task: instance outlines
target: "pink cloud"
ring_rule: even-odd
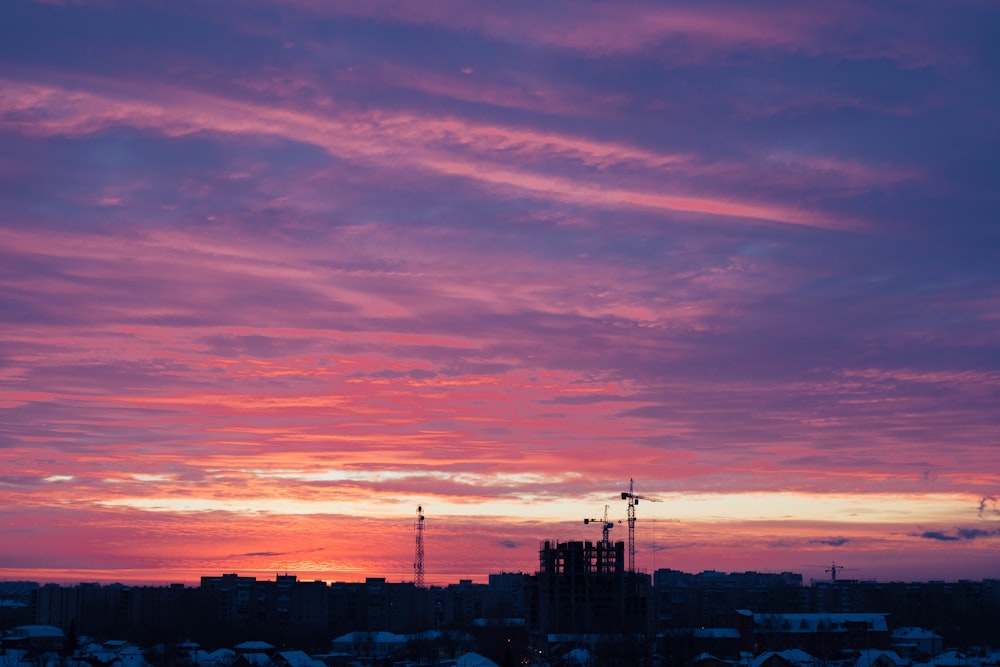
[[[851,58],[891,58],[910,68],[962,59],[959,49],[945,50],[913,29],[899,23],[868,5],[849,2],[838,3],[835,12],[793,5],[772,5],[684,6],[637,2],[609,4],[552,3],[545,8],[554,20],[540,20],[537,6],[505,4],[502,9],[468,12],[462,3],[441,2],[430,5],[414,5],[393,0],[335,6],[315,0],[292,0],[279,3],[311,14],[348,16],[421,25],[439,25],[455,31],[473,32],[498,41],[524,42],[577,51],[589,57],[625,54],[669,53],[671,65],[712,60],[734,51],[759,50],[820,56],[830,54]],[[887,26],[888,34],[880,30],[877,39],[866,35],[865,27],[872,24]]]
[[[126,97],[76,92],[8,81],[0,109],[7,113],[6,127],[32,135],[86,135],[111,126],[126,125],[178,136],[204,131],[277,137],[318,145],[333,155],[398,167],[402,161],[441,174],[466,178],[487,185],[566,202],[613,207],[631,205],[732,219],[750,219],[838,229],[856,227],[858,222],[781,205],[715,198],[707,192],[703,196],[673,195],[647,190],[630,190],[593,184],[600,172],[616,166],[636,166],[667,177],[675,170],[684,171],[688,156],[663,155],[628,146],[514,128],[480,125],[457,119],[433,119],[409,114],[333,112],[317,115],[208,96],[200,93],[162,89],[160,101],[152,101],[158,95],[146,93],[142,101]],[[584,166],[584,173],[573,179],[542,174],[540,160],[571,159]],[[506,154],[526,163],[527,169],[484,160],[484,155]]]

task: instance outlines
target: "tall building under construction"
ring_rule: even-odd
[[[625,542],[579,541],[559,542],[547,540],[541,543],[539,569],[536,576],[532,606],[532,629],[539,634],[642,634],[650,631],[650,581],[648,575],[628,571],[625,566]]]

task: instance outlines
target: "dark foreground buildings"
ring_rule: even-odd
[[[84,584],[69,587],[0,585],[0,599],[17,599],[0,618],[0,630],[27,622],[61,627],[68,637],[80,635],[131,640],[143,644],[195,641],[206,647],[227,647],[248,640],[263,640],[280,647],[327,651],[333,638],[355,631],[412,634],[431,629],[465,630],[496,651],[514,651],[514,657],[527,656],[530,648],[544,650],[585,644],[598,657],[603,645],[611,655],[628,655],[633,664],[644,664],[655,651],[665,664],[683,665],[703,650],[721,658],[799,647],[822,659],[865,648],[890,648],[890,633],[897,627],[922,627],[940,635],[944,646],[959,649],[1000,644],[1000,580],[914,583],[847,581],[803,583],[801,574],[686,572],[662,569],[652,576],[625,570],[623,542],[551,541],[540,544],[538,573],[493,573],[485,585],[466,581],[443,587],[418,587],[412,582],[393,583],[377,577],[358,582],[304,581],[287,574],[266,581],[232,574],[202,577],[199,587],[176,585],[160,587]]]

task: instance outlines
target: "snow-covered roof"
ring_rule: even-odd
[[[315,659],[303,651],[299,650],[280,651],[276,657],[279,657],[287,663],[291,667],[325,667],[325,663]]]
[[[267,654],[259,652],[251,652],[243,655],[242,659],[248,663],[257,667],[268,667],[272,664],[270,658]]]
[[[341,636],[333,640],[333,644],[356,644],[360,643],[385,644],[405,644],[409,638],[405,635],[401,635],[385,631],[368,632],[360,631],[356,631]]]
[[[221,648],[212,652],[207,652],[200,650],[191,651],[191,657],[193,663],[202,667],[222,667],[230,665],[234,662],[236,655],[235,651],[227,648]]]
[[[110,664],[116,662],[119,658],[118,654],[112,651],[100,648],[96,650],[90,650],[81,654],[86,656],[88,662],[93,663]]]
[[[88,663],[72,659],[67,659],[53,652],[48,653],[42,656],[36,656],[32,658],[26,658],[27,652],[14,649],[8,649],[4,654],[0,654],[0,667],[24,667],[27,665],[34,667],[93,667]]]
[[[887,661],[892,665],[899,667],[908,667],[912,662],[901,657],[895,652],[890,650],[874,649],[865,649],[861,651],[856,663],[856,667],[870,667],[878,663],[884,663]]]
[[[791,648],[779,652],[780,655],[791,663],[797,665],[810,665],[816,662],[815,656],[799,648]]]
[[[929,664],[938,667],[963,667],[969,664],[969,659],[965,654],[952,650],[941,654],[931,659]]]
[[[873,631],[888,631],[888,627],[885,614],[875,613],[804,613],[800,614],[754,614],[753,619],[756,627],[773,629],[791,633],[801,632],[834,631],[845,629],[848,623],[866,623]]]
[[[762,653],[751,660],[751,667],[759,667],[764,664],[774,656],[779,656],[790,664],[802,667],[814,665],[816,662],[816,658],[807,652],[796,648],[794,649],[788,649],[778,652],[768,651]]]
[[[276,647],[266,642],[260,641],[247,641],[235,646],[234,648],[241,651],[265,651],[272,650]]]
[[[725,638],[734,639],[738,639],[740,636],[739,632],[733,628],[697,628],[692,631],[692,636],[696,638],[716,638],[721,639]]]
[[[147,667],[149,664],[141,652],[134,652],[126,650],[119,655],[119,663],[120,667]]]
[[[575,648],[564,655],[563,660],[568,663],[578,664],[582,666],[590,665],[591,656],[590,652],[584,648]]]
[[[65,636],[61,628],[47,625],[22,625],[9,629],[8,636],[20,638],[27,637],[40,638],[44,637],[49,638],[60,638]]]
[[[942,639],[941,636],[929,630],[917,627],[900,627],[892,630],[891,635],[892,639],[897,640],[917,640]]]
[[[456,659],[456,667],[499,667],[498,664],[486,657],[474,652],[469,652]]]
[[[753,656],[750,661],[750,667],[759,667],[764,664],[774,656],[779,654],[774,651],[765,651],[755,656]]]

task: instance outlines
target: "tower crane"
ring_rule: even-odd
[[[831,561],[830,565],[809,564],[805,567],[810,567],[823,568],[826,573],[830,574],[830,582],[835,585],[838,580],[838,572],[855,570],[856,568],[849,567],[842,565],[838,565],[835,561]]]
[[[621,492],[621,499],[627,500],[628,542],[628,568],[630,572],[635,572],[635,528],[636,516],[635,507],[641,499],[651,502],[662,502],[656,498],[638,495],[634,491],[634,479],[630,479],[629,490]]]
[[[614,527],[614,523],[608,519],[608,514],[609,506],[605,504],[603,519],[587,518],[584,519],[584,524],[586,524],[602,522],[602,542],[606,547],[610,544],[609,535],[609,531]]]
[[[852,568],[848,568],[845,566],[836,564],[835,561],[832,561],[830,567],[825,568],[825,572],[830,573],[831,575],[831,582],[836,584],[837,578],[837,572]]]
[[[602,541],[598,544],[597,555],[597,572],[603,574],[611,573],[614,568],[614,561],[612,557],[612,549],[609,537],[609,532],[614,526],[614,522],[608,519],[608,514],[609,506],[605,504],[603,519],[585,518],[584,524],[596,523],[600,522],[602,526]]]

